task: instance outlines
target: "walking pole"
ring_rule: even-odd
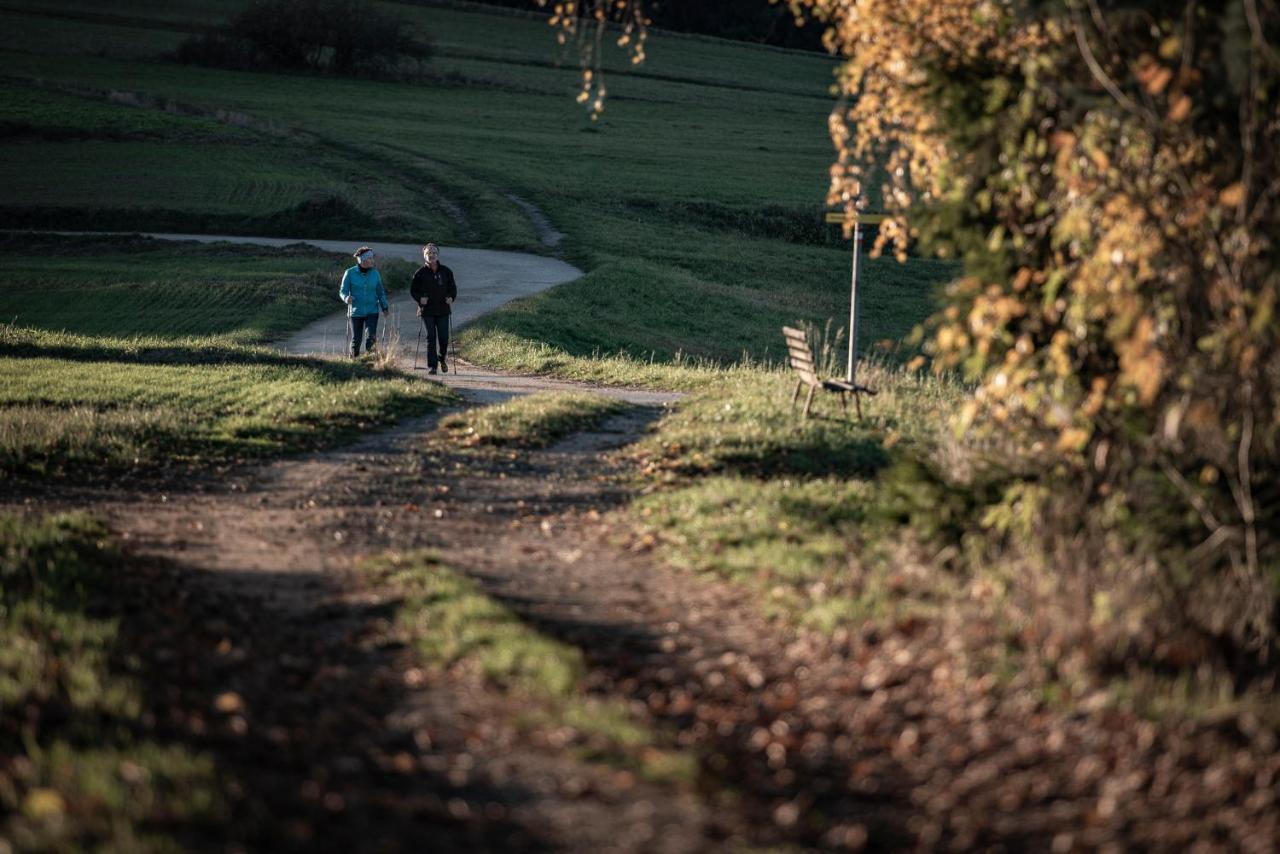
[[[452,332],[452,315],[450,311],[450,315],[446,315],[447,321],[447,333],[449,344],[452,348],[454,342]],[[455,378],[458,378],[458,364],[455,358],[454,367]]]
[[[418,364],[419,352],[423,329],[421,322],[418,325],[418,332],[415,347],[413,366],[413,370],[419,370]]]

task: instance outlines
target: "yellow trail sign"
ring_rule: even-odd
[[[877,224],[883,221],[886,217],[882,214],[866,214],[858,213],[853,218],[860,224]],[[825,222],[832,224],[844,224],[848,219],[847,215],[843,212],[827,212],[825,216]]]

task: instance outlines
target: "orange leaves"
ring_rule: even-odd
[[[1243,184],[1238,181],[1221,190],[1218,199],[1220,205],[1230,208],[1239,206],[1245,201],[1245,190]]]
[[[1173,122],[1178,123],[1183,122],[1190,116],[1193,104],[1191,98],[1185,94],[1180,94],[1171,99],[1167,115],[1168,119]]]
[[[1156,345],[1155,323],[1151,317],[1145,315],[1138,318],[1130,336],[1115,343],[1116,349],[1120,356],[1121,378],[1132,386],[1138,393],[1139,402],[1145,407],[1153,403],[1165,376],[1165,358]]]
[[[1173,78],[1173,71],[1168,67],[1158,62],[1155,58],[1148,54],[1143,54],[1135,64],[1134,73],[1135,78],[1149,94],[1154,96],[1162,93]]]
[[[573,40],[578,48],[580,64],[583,70],[581,86],[576,101],[589,109],[592,121],[597,120],[603,111],[607,93],[601,72],[600,46],[608,28],[615,25],[621,27],[621,33],[612,39],[617,47],[627,52],[633,65],[644,61],[650,19],[646,16],[644,0],[564,0],[552,4],[548,24],[555,28],[558,43],[564,45]],[[534,0],[540,8],[547,8],[549,0]]]

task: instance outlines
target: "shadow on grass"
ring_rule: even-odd
[[[505,819],[505,806],[533,797],[515,785],[451,781],[445,768],[424,760],[443,751],[465,753],[465,736],[452,720],[398,718],[395,713],[412,704],[403,674],[407,662],[398,646],[383,642],[377,632],[398,602],[363,605],[344,602],[332,577],[319,571],[218,571],[111,553],[109,569],[89,591],[88,609],[99,619],[117,621],[119,629],[104,664],[114,679],[132,681],[141,700],[140,714],[130,719],[75,711],[64,703],[33,698],[0,711],[0,744],[8,755],[22,757],[33,747],[54,767],[67,815],[51,826],[32,813],[0,817],[0,833],[37,843],[46,833],[74,848],[131,847],[140,839],[172,839],[184,850],[417,850],[428,837],[433,851],[540,850],[539,829],[520,827]],[[76,789],[87,756],[103,765],[95,780],[110,790]],[[137,803],[139,776],[154,780],[155,802]],[[174,756],[204,772],[183,778]]]
[[[794,441],[786,445],[762,448],[745,447],[740,450],[722,451],[717,457],[716,472],[764,478],[787,476],[822,477],[826,476],[873,477],[891,463],[891,458],[879,439],[868,437],[852,438],[838,444],[815,436],[812,441]]]
[[[898,850],[909,847],[908,823],[917,812],[898,782],[909,778],[902,768],[873,747],[865,752],[877,760],[877,789],[869,791],[864,780],[855,786],[848,758],[830,750],[787,750],[784,762],[761,744],[760,733],[823,731],[821,725],[789,711],[773,708],[763,700],[766,691],[785,694],[791,683],[791,674],[771,673],[762,690],[732,677],[709,683],[708,672],[732,674],[732,668],[707,668],[707,661],[692,652],[671,650],[668,636],[647,623],[553,618],[529,612],[539,601],[516,594],[488,593],[513,611],[535,630],[579,649],[585,657],[593,693],[601,697],[617,696],[649,709],[660,741],[676,749],[697,751],[698,761],[697,788],[719,802],[716,825],[708,832],[729,834],[750,827],[750,846],[799,845],[817,850],[843,847],[831,837],[832,829],[844,825],[861,825],[873,842],[873,850]],[[779,803],[801,805],[797,821],[780,823],[776,817]],[[487,587],[493,580],[473,575]]]
[[[376,217],[359,210],[340,197],[328,196],[302,202],[292,207],[264,215],[214,214],[163,208],[102,209],[75,207],[0,206],[0,228],[58,230],[175,232],[221,234],[249,234],[274,237],[329,237],[341,239],[350,234],[364,234],[372,239],[413,241],[418,238],[418,223],[402,216]]]
[[[88,338],[67,339],[62,343],[42,343],[34,335],[0,335],[0,358],[42,358],[91,363],[116,363],[188,367],[218,365],[230,365],[268,367],[305,367],[331,382],[346,381],[356,377],[371,377],[377,374],[370,364],[362,361],[314,358],[287,354],[264,347],[237,346],[215,342],[185,345],[181,344],[134,342],[118,339],[110,343]]]

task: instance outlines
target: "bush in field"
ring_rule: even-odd
[[[431,57],[431,46],[407,22],[378,10],[369,0],[256,0],[219,31],[192,38],[179,47],[174,57],[179,61],[229,67],[254,67],[326,70],[345,75],[396,76],[408,66],[414,68]]]
[[[1089,502],[1108,503],[1120,515],[1160,522],[1162,530],[1138,532],[1148,541],[1173,538],[1192,548],[1167,559],[1168,576],[1186,603],[1198,602],[1200,628],[1264,659],[1274,649],[1280,517],[1280,325],[1274,312],[1280,291],[1280,182],[1280,16],[1268,2],[1158,4],[1143,2],[992,2],[961,0],[906,5],[888,0],[861,4],[855,17],[828,0],[799,0],[792,5],[828,23],[827,43],[847,59],[841,84],[848,101],[830,120],[839,155],[829,201],[853,205],[862,196],[862,177],[887,164],[883,195],[892,214],[877,242],[903,251],[911,237],[965,258],[967,274],[951,287],[945,312],[934,322],[931,348],[940,367],[959,367],[979,385],[958,426],[1001,434],[1075,482]],[[1205,610],[1205,593],[1220,607]]]

